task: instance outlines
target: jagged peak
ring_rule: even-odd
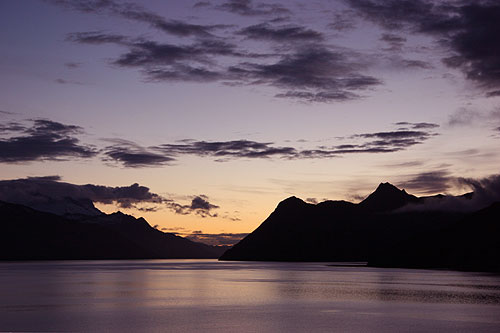
[[[384,182],[386,183],[380,183],[376,189],[370,196],[378,194],[386,195],[387,194],[402,194],[406,196],[410,196],[413,197],[413,195],[407,193],[405,189],[401,189],[394,185],[388,182]]]
[[[388,182],[384,182],[386,183],[380,183],[375,191],[376,192],[380,190],[393,190],[402,191],[406,193],[404,189],[402,190],[397,187],[394,185]]]
[[[289,207],[307,204],[306,202],[301,199],[296,197],[297,196],[292,196],[285,199],[278,204],[277,209],[285,207]]]
[[[380,183],[376,190],[360,203],[360,205],[366,208],[373,210],[377,210],[384,211],[391,210],[402,207],[404,205],[410,202],[415,202],[419,199],[412,195],[407,193],[404,189],[402,190],[388,182]]]
[[[108,215],[115,216],[122,216],[127,215],[120,211],[115,211],[117,212],[114,212]]]
[[[304,202],[303,200],[295,196],[291,196],[287,198],[282,201],[281,202],[281,203],[290,202]]]

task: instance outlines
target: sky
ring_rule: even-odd
[[[118,210],[137,216],[142,216],[159,229],[216,244],[228,244],[255,229],[284,198],[294,195],[312,203],[328,200],[361,201],[382,182],[389,182],[416,195],[459,194],[469,191],[462,179],[483,179],[499,173],[500,154],[500,4],[496,1],[359,0],[277,1],[227,0],[216,1],[6,0],[0,4],[0,200],[39,193],[49,196],[72,196],[90,198],[99,209],[108,213]]]

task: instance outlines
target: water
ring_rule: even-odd
[[[0,263],[0,331],[89,332],[101,331],[168,332],[236,332],[403,332],[500,332],[500,275],[441,271],[329,266],[324,263],[284,263],[218,262],[214,260],[137,260],[133,261],[65,261],[9,263]]]

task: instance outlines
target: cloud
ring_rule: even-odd
[[[117,139],[106,139],[105,141],[114,143],[112,145],[108,146],[103,149],[104,159],[106,161],[113,161],[121,163],[124,167],[146,167],[167,165],[170,162],[174,161],[175,159],[169,156],[153,152],[130,141]]]
[[[82,63],[78,62],[68,62],[64,64],[64,66],[70,69],[73,69],[78,68],[82,66]]]
[[[454,126],[464,126],[470,125],[480,118],[483,118],[483,116],[480,112],[464,108],[460,108],[450,115],[448,119],[448,125],[453,127]]]
[[[358,11],[367,18],[390,30],[401,29],[407,24],[424,25],[430,21],[437,18],[433,15],[431,16],[433,5],[427,1],[417,0],[413,1],[405,0],[346,0],[347,3],[354,9]]]
[[[175,161],[178,156],[187,155],[205,157],[209,156],[215,158],[219,161],[224,161],[228,159],[243,158],[248,158],[253,159],[258,158],[281,157],[293,157],[297,153],[294,147],[274,147],[273,143],[244,140],[222,141],[211,142],[205,141],[184,140],[183,143],[169,144],[163,144],[146,148],[127,140],[115,139],[106,139],[105,142],[111,142],[114,144],[103,148],[103,160],[108,161],[114,161],[120,163],[126,167],[143,167],[167,165],[171,162]]]
[[[140,41],[133,43],[129,43],[130,51],[124,54],[112,63],[121,66],[128,67],[150,65],[169,65],[184,61],[188,61],[200,63],[210,63],[211,59],[207,57],[208,55],[231,56],[244,56],[244,54],[237,52],[234,45],[222,41],[214,40],[205,40],[191,45],[185,45],[181,46],[169,44],[163,44],[150,41]]]
[[[126,140],[112,140],[113,145],[104,148],[104,160],[118,162],[127,167],[141,167],[165,165],[184,155],[203,157],[211,157],[220,162],[241,158],[252,159],[280,158],[287,159],[331,158],[349,154],[370,153],[386,153],[395,152],[407,149],[415,145],[421,144],[436,135],[434,131],[439,125],[431,123],[418,123],[400,122],[395,125],[404,125],[415,130],[404,128],[392,131],[355,134],[342,139],[351,142],[332,146],[320,146],[309,149],[300,149],[289,146],[277,146],[272,142],[260,142],[247,140],[209,141],[184,140],[180,143],[167,143],[145,148]]]
[[[399,186],[412,190],[427,194],[444,193],[448,191],[451,187],[455,181],[455,177],[450,176],[450,172],[446,170],[437,170],[435,171],[425,172],[413,175],[407,180],[402,182]]]
[[[417,123],[405,122],[398,122],[394,124],[397,125],[402,126],[406,126],[412,129],[434,129],[440,127],[440,125],[433,123],[421,122]]]
[[[279,16],[274,18],[266,20],[264,23],[273,23],[271,24],[279,23],[283,23],[291,20],[291,17],[289,16]]]
[[[66,40],[74,42],[90,44],[105,44],[110,43],[126,45],[128,44],[128,38],[124,36],[116,34],[111,34],[105,33],[101,31],[90,31],[86,32],[71,33],[67,35]]]
[[[176,64],[167,69],[156,68],[143,70],[143,72],[151,82],[179,81],[188,82],[196,82],[200,83],[218,81],[224,79],[225,77],[224,73],[213,71],[209,69],[201,67],[194,67],[187,65],[178,65]]]
[[[317,198],[306,198],[305,200],[307,203],[316,204],[319,202]]]
[[[205,195],[198,195],[191,198],[191,204],[187,204],[183,205],[168,199],[165,203],[167,207],[173,211],[178,214],[184,215],[191,214],[195,214],[203,218],[210,217],[214,218],[219,216],[217,215],[219,214],[212,212],[220,207],[209,202],[209,198]]]
[[[156,29],[175,36],[182,37],[192,36],[201,37],[211,36],[213,30],[226,27],[224,25],[201,25],[188,23],[178,20],[167,20],[161,16],[149,11],[138,5],[129,3],[120,3],[110,0],[89,0],[85,1],[79,0],[46,0],[47,2],[67,8],[85,13],[104,14],[117,16],[122,18],[147,24]]]
[[[479,179],[467,178],[458,178],[459,183],[468,187],[471,188],[474,194],[472,199],[472,203],[481,206],[485,206],[500,201],[500,176],[499,174]]]
[[[355,24],[356,19],[355,12],[352,10],[342,10],[344,11],[336,12],[333,16],[333,22],[329,23],[328,27],[339,32],[341,32],[354,29],[356,26],[356,22]]]
[[[410,205],[403,208],[404,211],[414,211],[412,210],[425,211],[432,210],[441,211],[472,212],[484,208],[495,202],[500,202],[500,175],[492,175],[488,177],[475,179],[471,178],[450,177],[448,173],[442,171],[435,174],[429,172],[428,185],[432,186],[432,180],[443,183],[445,187],[452,183],[461,186],[466,190],[471,192],[461,196],[454,196],[448,195],[446,196],[426,198],[424,202],[419,204]],[[425,184],[425,180],[421,184]]]
[[[489,0],[481,1],[444,1],[434,2],[423,0],[406,1],[386,0],[347,0],[353,9],[357,10],[365,17],[377,23],[388,30],[395,30],[408,29],[412,31],[433,36],[440,40],[440,45],[444,45],[450,53],[442,60],[447,66],[460,69],[468,79],[477,82],[483,89],[494,89],[500,87],[500,60],[498,56],[500,52],[500,27],[498,23],[500,19],[500,4],[496,1]]]
[[[24,125],[18,122],[14,122],[10,121],[12,122],[7,122],[3,124],[0,124],[0,135],[4,135],[9,132],[23,132],[27,131],[27,127]]]
[[[404,168],[409,168],[417,166],[422,166],[425,164],[424,161],[414,160],[416,161],[411,161],[395,163],[392,163],[381,165],[385,168],[395,168],[399,169]]]
[[[208,199],[205,195],[201,195],[193,198],[192,201],[190,208],[194,210],[199,209],[209,211],[209,210],[218,208],[220,207],[209,203],[207,199]]]
[[[398,70],[396,71],[406,70],[433,69],[434,67],[431,63],[427,61],[411,59],[407,59],[397,52],[392,50],[384,49],[392,52],[388,55],[380,54],[378,57],[378,63],[382,66],[392,70]]]
[[[266,40],[276,42],[287,42],[285,43],[303,41],[303,42],[320,41],[324,39],[323,34],[319,32],[302,26],[290,25],[288,26],[274,27],[266,23],[259,24],[253,25],[240,30],[238,34],[242,35],[250,39],[261,40]]]
[[[366,90],[382,83],[379,79],[358,73],[367,65],[360,60],[360,55],[355,53],[348,54],[348,52],[332,51],[320,45],[310,45],[299,49],[291,54],[284,55],[279,61],[271,64],[263,64],[246,62],[229,68],[229,72],[237,76],[243,82],[249,82],[253,84],[267,85],[288,90],[285,94],[276,94],[277,97],[291,97],[311,101],[342,101],[361,97],[354,91]]]
[[[446,64],[452,67],[460,67],[465,73],[467,78],[474,80],[487,87],[496,88],[500,87],[500,60],[498,57],[500,50],[500,28],[498,24],[500,17],[500,4],[497,2],[489,1],[480,3],[473,3],[458,8],[458,12],[460,16],[460,24],[451,38],[450,43],[455,54],[445,60]]]
[[[40,160],[63,160],[69,158],[89,158],[94,156],[98,153],[93,146],[81,144],[76,135],[83,134],[83,130],[80,126],[67,125],[49,120],[41,119],[36,119],[31,121],[32,125],[28,128],[21,124],[11,122],[0,126],[0,134],[5,137],[0,138],[0,163],[11,163],[26,162]]]
[[[358,138],[369,139],[369,141],[363,144],[361,147],[367,147],[371,148],[378,147],[386,147],[391,148],[397,150],[413,146],[414,145],[422,143],[437,134],[427,131],[406,130],[402,130],[370,133],[357,134],[351,137],[354,138]]]
[[[174,233],[185,232],[187,229],[183,227],[174,227],[166,228],[168,227],[164,227],[160,229],[163,231]]]
[[[206,195],[193,196],[190,204],[183,205],[171,199],[152,192],[148,187],[135,183],[129,186],[115,186],[117,187],[90,184],[80,185],[62,182],[60,176],[46,176],[44,177],[30,177],[21,179],[5,180],[0,180],[0,200],[38,208],[63,202],[69,199],[78,201],[89,200],[94,203],[113,204],[126,209],[137,209],[143,211],[154,211],[158,209],[165,208],[182,215],[193,214],[203,217],[218,217],[213,211],[220,207],[211,203]]]
[[[422,139],[428,136],[429,133],[421,131],[416,131],[401,130],[397,131],[383,132],[368,133],[360,134],[356,134],[355,137],[370,138],[375,138],[387,140],[395,140],[412,138]]]
[[[361,73],[374,63],[361,53],[344,48],[338,48],[324,44],[324,37],[321,32],[295,24],[277,26],[269,20],[265,23],[251,25],[234,32],[234,37],[243,36],[247,39],[269,41],[272,52],[249,52],[242,49],[241,45],[217,37],[212,34],[213,29],[228,28],[224,25],[202,26],[177,21],[167,20],[138,6],[129,4],[119,4],[111,0],[83,2],[74,0],[53,0],[52,2],[62,6],[89,13],[106,13],[149,24],[156,28],[178,36],[192,37],[189,42],[176,44],[126,36],[98,31],[81,32],[69,34],[66,40],[79,43],[96,45],[105,44],[115,44],[127,50],[110,62],[114,66],[124,68],[138,68],[150,82],[219,82],[230,85],[251,85],[270,86],[280,90],[274,97],[303,101],[327,103],[345,101],[362,98],[361,92],[383,84],[380,79]],[[215,8],[247,16],[268,15],[289,13],[288,9],[276,4],[254,3],[250,1],[228,1]],[[426,63],[415,60],[400,60],[407,67],[425,67]]]
[[[460,108],[456,110],[456,111],[449,115],[447,125],[453,127],[464,126],[468,126],[473,125],[480,122],[491,122],[495,124],[500,121],[500,109],[498,108],[488,112],[481,112],[476,110],[465,108]]]
[[[431,123],[420,123],[400,122],[395,125],[406,126],[393,131],[355,134],[342,139],[351,142],[330,146],[320,146],[312,148],[300,149],[290,146],[279,146],[272,142],[262,142],[247,140],[211,141],[185,140],[175,143],[166,143],[144,147],[132,141],[121,139],[100,139],[106,145],[102,148],[83,144],[75,137],[84,132],[81,127],[73,125],[67,125],[49,120],[36,119],[29,121],[32,126],[17,122],[6,122],[0,125],[0,162],[9,163],[50,160],[59,160],[71,158],[89,158],[98,156],[105,162],[114,162],[126,167],[138,168],[145,167],[156,167],[170,165],[182,156],[212,157],[219,162],[242,158],[253,159],[279,158],[284,159],[327,158],[356,153],[386,153],[399,151],[424,142],[437,134],[432,131],[439,126]]]
[[[260,3],[255,6],[252,0],[230,0],[214,8],[225,11],[244,16],[257,16],[278,15],[289,14],[290,10],[283,6],[278,4],[274,4]]]
[[[207,1],[198,1],[200,2],[196,2],[193,6],[193,8],[198,8],[207,7],[211,6],[211,3]]]
[[[111,62],[115,66],[130,68],[139,68],[147,78],[153,81],[188,81],[201,82],[227,80],[232,79],[225,70],[218,67],[215,57],[259,57],[263,56],[237,50],[236,45],[217,39],[202,39],[190,44],[177,45],[141,39],[132,39],[121,35],[107,34],[99,31],[68,34],[67,40],[79,43],[90,44],[115,44],[127,48],[127,51]]]
[[[248,233],[227,233],[213,234],[203,233],[200,231],[194,231],[190,234],[180,234],[183,236],[193,241],[215,246],[231,246],[235,244],[248,235]]]
[[[440,127],[436,124],[426,123],[417,123],[401,122],[396,125],[402,124],[409,125],[414,128],[419,128],[419,131],[415,130],[400,129],[392,131],[355,134],[343,139],[347,139],[353,142],[329,147],[319,147],[316,149],[298,151],[298,155],[303,158],[323,158],[334,157],[348,154],[371,153],[388,153],[400,151],[407,149],[415,145],[421,144],[438,134],[431,130]]]
[[[69,80],[58,78],[54,80],[55,83],[62,84],[68,84],[83,85],[84,83],[77,81]]]
[[[383,33],[379,40],[383,41],[387,43],[389,47],[383,50],[394,51],[402,51],[402,49],[406,41],[406,38],[402,37],[401,36],[389,33]]]
[[[165,199],[154,193],[150,192],[149,188],[140,185],[136,183],[129,186],[113,187],[89,184],[83,185],[78,185],[62,182],[60,176],[48,176],[44,177],[30,177],[21,179],[7,180],[0,181],[0,200],[32,206],[36,204],[44,203],[48,203],[52,201],[61,201],[67,198],[78,200],[86,199],[95,203],[112,204],[116,204],[120,207],[125,208],[130,208],[139,203],[162,203]]]
[[[311,102],[325,102],[338,101],[336,102],[346,101],[354,99],[359,98],[359,95],[351,92],[346,91],[328,92],[323,91],[314,93],[315,92],[301,91],[288,91],[284,93],[279,93],[275,95],[275,97],[282,98],[289,98]]]
[[[365,72],[377,63],[373,56],[327,44],[323,33],[299,24],[277,25],[276,19],[280,19],[291,11],[281,5],[241,0],[232,0],[213,6],[207,0],[194,3],[195,8],[209,7],[245,16],[263,16],[266,21],[239,29],[226,30],[229,26],[224,24],[202,25],[167,19],[138,5],[107,0],[78,1],[74,0],[46,0],[56,5],[87,13],[112,15],[136,22],[145,23],[156,29],[178,37],[189,37],[188,43],[163,42],[104,33],[97,31],[70,35],[68,39],[80,43],[97,44],[110,43],[124,47],[125,51],[110,63],[117,67],[138,69],[150,82],[218,82],[230,85],[251,85],[268,86],[278,89],[275,97],[315,103],[343,102],[363,98],[365,92],[383,84],[382,80]],[[406,41],[404,34],[410,32],[433,36],[448,53],[442,58],[446,66],[458,68],[464,72],[467,78],[476,82],[484,89],[487,96],[496,96],[500,86],[500,61],[497,56],[500,49],[500,42],[497,24],[500,14],[500,6],[493,1],[453,1],[433,2],[425,0],[406,1],[386,0],[344,0],[352,9],[334,13],[330,27],[340,31],[352,27],[356,15],[374,22],[389,30],[382,33],[380,39],[392,53],[381,56],[385,63],[396,69],[432,69],[431,63],[417,59],[405,59],[400,55]],[[270,45],[264,46],[274,51],[266,53],[261,47],[254,53],[239,49],[248,40],[268,41]],[[221,28],[233,36],[224,40],[213,34]],[[242,36],[246,37],[243,43],[227,42]],[[245,45],[255,48],[255,43],[251,42]]]
[[[422,69],[432,69],[434,66],[428,62],[424,61],[418,60],[400,59],[400,64],[404,67],[409,69],[413,68]]]
[[[47,176],[32,176],[26,177],[26,180],[32,181],[36,182],[37,181],[45,182],[43,181],[55,182],[63,180],[61,179],[63,178],[58,175],[51,175]],[[24,180],[22,179],[17,179],[20,180]]]
[[[220,158],[265,158],[275,156],[281,157],[286,156],[291,156],[297,153],[293,147],[274,147],[270,142],[260,142],[245,140],[221,141],[216,142],[198,141],[192,141],[188,140],[181,144],[165,144],[157,146],[156,149],[163,152],[168,155],[182,155],[184,154],[202,156],[210,156]]]
[[[500,96],[500,90],[494,90],[496,91],[491,91],[486,93],[486,97],[496,97]]]

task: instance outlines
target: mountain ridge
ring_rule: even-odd
[[[417,197],[399,189],[390,183],[381,183],[374,192],[358,204],[342,201],[326,201],[316,204],[309,204],[298,198],[293,196],[283,200],[264,222],[251,233],[224,253],[219,259],[224,260],[277,261],[362,261],[377,265],[409,267],[418,262],[420,267],[426,267],[425,259],[419,260],[404,256],[405,253],[418,255],[418,251],[405,250],[405,244],[412,244],[413,239],[422,244],[427,244],[432,235],[437,235],[452,248],[456,248],[458,244],[451,244],[446,236],[446,231],[451,230],[461,223],[467,223],[470,228],[472,223],[466,219],[477,212],[471,212],[448,210],[447,206],[440,206],[435,204],[444,203],[449,196]],[[462,269],[466,267],[474,267],[485,270],[500,270],[500,265],[474,265],[470,262],[463,262],[459,265],[459,259],[443,259],[439,261],[442,267]],[[452,199],[470,201],[474,196],[468,193]],[[434,257],[442,256],[439,251],[439,242],[433,242]],[[500,250],[492,249],[496,257],[500,264]],[[391,261],[391,253],[402,253],[403,256],[396,256]],[[492,235],[482,235],[486,239],[490,239]],[[494,235],[500,238],[500,230]],[[478,259],[477,254],[469,257]],[[497,218],[500,222],[500,208]],[[436,268],[429,262],[429,267]]]
[[[403,207],[409,203],[417,203],[420,201],[416,196],[408,194],[404,189],[399,189],[395,186],[387,182],[385,183],[380,183],[376,190],[372,193],[366,198],[358,204],[361,207],[368,210],[377,211],[388,211]]]
[[[218,258],[223,249],[192,241],[173,234],[164,233],[150,226],[145,219],[135,217],[118,212],[109,215],[105,214],[97,216],[80,216],[76,219],[36,210],[27,206],[0,201],[0,215],[3,221],[0,225],[0,260],[57,260],[80,259],[171,259],[175,258],[184,259]]]

